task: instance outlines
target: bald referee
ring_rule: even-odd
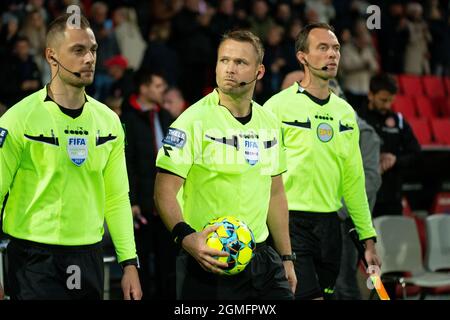
[[[48,30],[45,56],[51,67],[52,79],[50,84],[11,107],[0,119],[0,205],[8,191],[9,195],[4,212],[3,230],[11,239],[7,249],[8,270],[7,274],[9,294],[12,299],[101,299],[103,295],[103,259],[101,243],[105,218],[109,228],[119,261],[123,267],[122,289],[125,299],[141,299],[141,291],[137,269],[138,264],[134,241],[131,209],[128,194],[128,184],[124,153],[124,133],[118,118],[108,107],[86,95],[84,87],[93,83],[97,45],[93,31],[84,17],[80,17],[78,25],[69,24],[73,16],[63,15],[52,22]]]
[[[297,255],[295,267],[299,283],[296,293],[296,299],[328,299],[333,292],[340,265],[341,247],[340,223],[337,212],[342,206],[341,199],[343,197],[361,240],[365,246],[365,256],[369,265],[381,265],[375,250],[376,233],[373,227],[366,194],[364,174],[359,145],[359,130],[355,116],[355,112],[348,103],[331,92],[328,81],[336,76],[340,55],[340,45],[331,27],[326,24],[318,23],[305,26],[296,38],[296,57],[304,67],[305,75],[300,83],[296,83],[270,98],[264,106],[274,112],[282,125],[284,146],[287,154],[287,172],[283,175],[288,201],[290,216],[290,231],[293,250]]]
[[[156,178],[155,193],[156,204],[163,220],[172,233],[174,239],[183,249],[177,260],[177,299],[292,299],[296,281],[288,229],[288,211],[281,175],[285,168],[284,153],[280,147],[281,129],[275,117],[252,100],[255,81],[262,78],[264,73],[263,58],[263,48],[260,40],[250,32],[238,30],[224,35],[218,49],[218,58],[216,66],[216,82],[219,87],[190,107],[170,126],[157,159],[157,166],[161,169]],[[227,267],[226,263],[217,261],[214,256],[222,256],[223,252],[209,248],[206,244],[206,237],[214,228],[202,229],[211,219],[231,215],[247,223],[254,234],[257,241],[255,255],[248,266],[239,274],[232,276],[221,275],[221,268]],[[182,211],[176,199],[178,191],[183,185],[183,206]],[[264,243],[270,231],[274,240],[276,250]]]

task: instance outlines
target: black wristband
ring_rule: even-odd
[[[172,237],[174,241],[177,245],[181,247],[181,244],[184,238],[189,235],[196,232],[190,225],[185,222],[181,222],[177,223],[172,230]]]
[[[136,258],[129,259],[121,262],[120,265],[122,268],[123,270],[126,266],[130,265],[134,265],[138,270],[140,268],[140,264],[138,256],[136,256]]]

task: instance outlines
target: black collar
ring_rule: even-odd
[[[50,101],[58,105],[59,109],[65,114],[70,117],[74,119],[78,117],[82,114],[84,108],[84,104],[88,101],[85,93],[84,97],[85,95],[85,101],[82,107],[77,109],[72,109],[66,108],[62,106],[57,103],[49,96],[48,91],[48,87],[46,87],[47,93],[46,98],[45,96],[44,102]]]
[[[235,119],[239,121],[242,125],[244,125],[250,122],[252,117],[252,109],[251,109],[249,114],[243,117],[235,117]]]
[[[297,93],[301,94],[305,94],[307,96],[314,102],[317,104],[322,106],[328,103],[330,99],[331,95],[330,93],[327,98],[323,99],[320,99],[316,97],[311,94],[304,88],[299,84],[299,87]]]

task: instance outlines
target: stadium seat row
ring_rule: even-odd
[[[425,95],[431,98],[440,97],[450,96],[450,77],[426,76],[418,76],[402,74],[397,76],[397,78],[400,90],[400,93],[409,96],[421,96]]]
[[[411,118],[407,120],[411,126],[414,133],[421,146],[450,146],[450,118],[431,119],[417,118]]]

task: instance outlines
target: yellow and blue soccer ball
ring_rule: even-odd
[[[218,229],[208,235],[206,242],[209,247],[229,253],[229,256],[225,257],[215,257],[220,261],[227,263],[229,267],[223,268],[225,275],[234,275],[244,270],[253,257],[256,244],[253,233],[245,223],[232,216],[226,216],[211,220],[204,228],[214,225],[220,225]]]

